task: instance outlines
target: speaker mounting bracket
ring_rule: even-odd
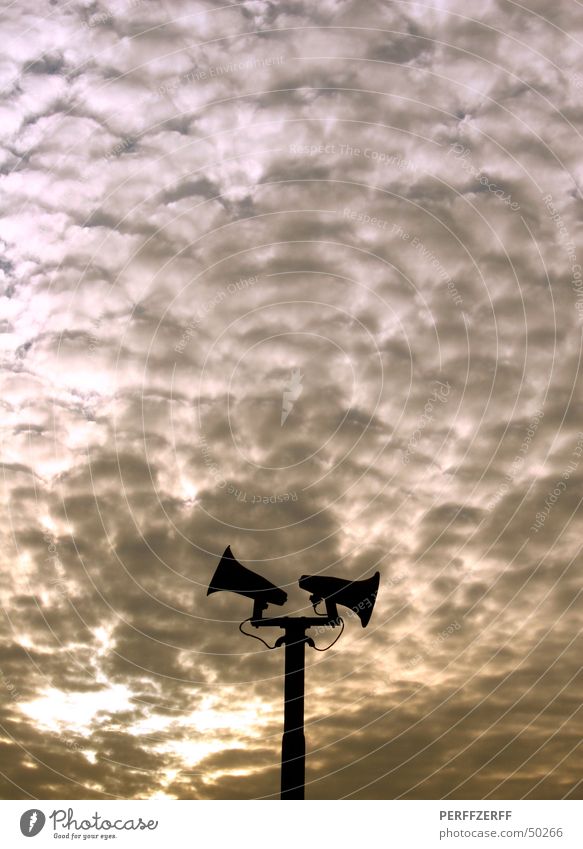
[[[300,630],[304,631],[311,627],[327,626],[334,627],[339,626],[341,622],[340,616],[332,617],[325,615],[319,615],[312,617],[288,617],[290,616],[262,618],[261,616],[256,618],[255,614],[249,623],[255,628],[266,627],[279,627],[296,631]]]
[[[259,598],[254,598],[253,609],[252,620],[261,620],[263,612],[268,608],[268,604]]]

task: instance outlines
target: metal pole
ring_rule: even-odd
[[[288,624],[285,630],[284,722],[282,745],[281,799],[304,799],[305,769],[304,704],[304,648],[306,640],[305,627]]]

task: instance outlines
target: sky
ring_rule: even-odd
[[[307,613],[308,597],[296,582],[304,572],[359,580],[382,574],[377,603],[368,628],[347,615],[344,633],[326,653],[306,649],[306,798],[582,799],[581,510],[583,474],[582,346],[583,11],[580,3],[340,0],[224,3],[135,0],[101,3],[19,0],[2,7],[0,257],[2,536],[0,551],[0,797],[7,799],[277,799],[282,721],[283,652],[241,635],[238,625],[251,615],[251,601],[230,593],[205,594],[223,549],[288,593],[288,605],[268,612]],[[338,634],[323,628],[315,643],[324,650]]]

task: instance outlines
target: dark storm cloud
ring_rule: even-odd
[[[449,2],[437,8],[332,0],[322,3],[160,4],[119,1],[104,7],[12,6],[4,12],[6,36],[1,129],[3,185],[0,272],[4,424],[0,682],[4,798],[251,798],[277,795],[283,657],[241,637],[236,626],[251,610],[244,599],[205,591],[219,556],[228,542],[242,562],[288,590],[290,610],[304,610],[308,600],[295,581],[305,571],[364,578],[380,568],[382,589],[368,630],[349,617],[341,643],[327,654],[309,653],[307,675],[308,798],[360,797],[553,798],[579,794],[575,750],[581,735],[579,512],[582,480],[580,239],[581,23],[567,6],[484,4],[471,16],[465,3]],[[336,635],[320,634],[320,648]]]

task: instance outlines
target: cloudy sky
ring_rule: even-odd
[[[227,543],[241,562],[288,590],[288,612],[303,610],[307,600],[296,579],[307,571],[358,579],[382,572],[378,603],[368,629],[349,618],[341,641],[325,654],[306,650],[307,798],[582,798],[581,503],[583,476],[581,183],[583,10],[580,3],[341,0],[224,3],[123,0],[102,3],[21,0],[3,5],[2,24],[0,287],[3,520],[1,530],[0,791],[3,798],[275,798],[279,791],[283,655],[239,634],[238,623],[251,614],[249,601],[226,593],[206,597],[206,586]]]

